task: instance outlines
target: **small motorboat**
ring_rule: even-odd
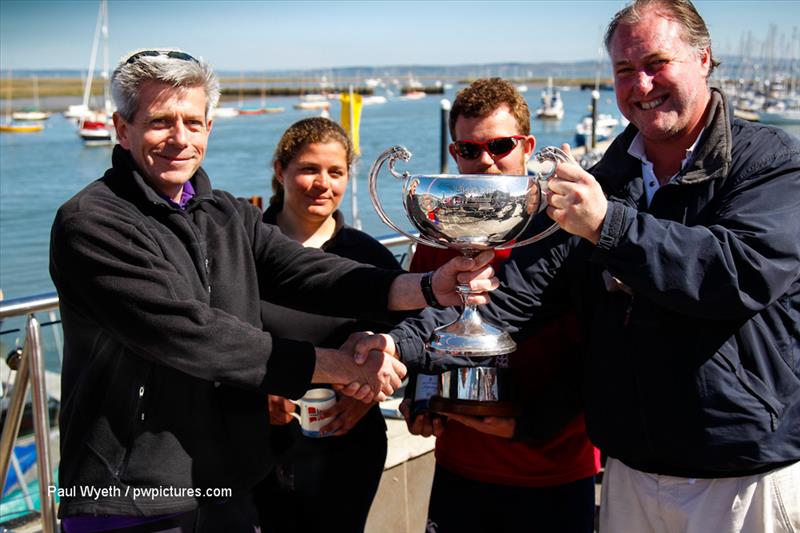
[[[619,120],[608,114],[599,114],[597,117],[597,123],[595,132],[597,142],[607,140],[612,136],[614,130],[619,123]],[[586,146],[591,143],[592,125],[592,116],[587,114],[576,127],[575,142],[575,147]]]
[[[233,107],[216,107],[211,112],[211,118],[229,118],[238,116],[240,113],[240,109]]]
[[[330,103],[326,100],[313,100],[305,100],[297,103],[293,105],[294,109],[305,110],[328,110],[330,107]]]
[[[401,98],[405,100],[416,100],[421,99],[426,97],[428,95],[424,91],[414,90],[410,90],[404,94]]]
[[[112,143],[113,135],[113,128],[107,121],[94,119],[95,120],[85,120],[79,125],[78,134],[85,143],[91,145],[108,144]]]

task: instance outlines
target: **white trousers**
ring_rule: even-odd
[[[616,459],[609,457],[606,464],[602,485],[599,533],[800,533],[800,462],[762,474],[731,478],[697,479],[651,474],[632,469]]]

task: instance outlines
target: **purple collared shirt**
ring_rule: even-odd
[[[172,199],[162,193],[158,192],[159,196],[165,199],[174,207],[184,210],[187,204],[195,195],[195,191],[190,180],[183,184],[183,188],[179,202],[175,203]]]

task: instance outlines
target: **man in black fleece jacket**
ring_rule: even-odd
[[[398,387],[406,369],[399,361],[374,351],[364,364],[357,365],[348,351],[316,348],[305,342],[276,338],[261,330],[260,299],[319,313],[360,317],[426,306],[419,275],[377,269],[301,246],[262,222],[259,210],[225,192],[213,189],[201,165],[212,123],[208,116],[219,98],[219,83],[207,63],[176,50],[143,50],[121,61],[111,79],[117,111],[114,120],[118,143],[112,156],[112,168],[59,208],[52,230],[50,271],[60,297],[65,341],[62,379],[60,512],[66,532],[127,528],[132,531],[158,531],[176,527],[186,531],[253,531],[254,517],[248,491],[274,464],[269,451],[268,393],[297,398],[314,382],[341,384],[345,393],[366,401],[383,398]],[[482,291],[494,287],[488,255],[471,260],[460,258],[432,273],[434,297],[444,304],[457,304],[456,277]],[[94,489],[107,489],[98,499]]]

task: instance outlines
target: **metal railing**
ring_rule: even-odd
[[[34,435],[37,460],[42,529],[43,533],[52,533],[56,531],[55,499],[50,487],[54,486],[52,469],[50,461],[50,430],[43,350],[40,333],[40,323],[33,313],[58,310],[59,302],[56,292],[4,301],[0,301],[0,320],[22,316],[26,316],[25,337],[23,348],[8,359],[9,368],[16,371],[15,385],[6,412],[6,421],[0,435],[0,489],[4,486],[10,467],[14,462],[13,451],[23,417],[25,398],[29,384],[32,392]],[[402,266],[407,269],[415,245],[409,238],[399,234],[392,234],[377,238],[388,249],[408,246],[404,252],[395,255]],[[18,474],[20,486],[25,481]]]
[[[398,233],[395,233],[375,238],[388,249],[397,248],[404,246],[407,247],[405,251],[399,254],[396,253],[395,256],[402,268],[407,270],[416,245],[410,238]],[[418,232],[412,235],[418,236]]]
[[[49,490],[53,485],[53,473],[50,461],[50,433],[44,361],[40,331],[40,323],[33,313],[41,311],[50,311],[58,308],[58,296],[54,293],[0,302],[0,320],[20,316],[27,316],[25,331],[25,341],[21,352],[16,352],[8,361],[9,367],[17,372],[15,384],[6,413],[5,423],[0,438],[0,487],[4,486],[23,415],[27,390],[30,384],[33,409],[34,438],[37,460],[37,472],[39,479],[40,513],[43,533],[55,533],[56,522],[54,494]],[[24,484],[24,479],[19,479],[20,485]]]

